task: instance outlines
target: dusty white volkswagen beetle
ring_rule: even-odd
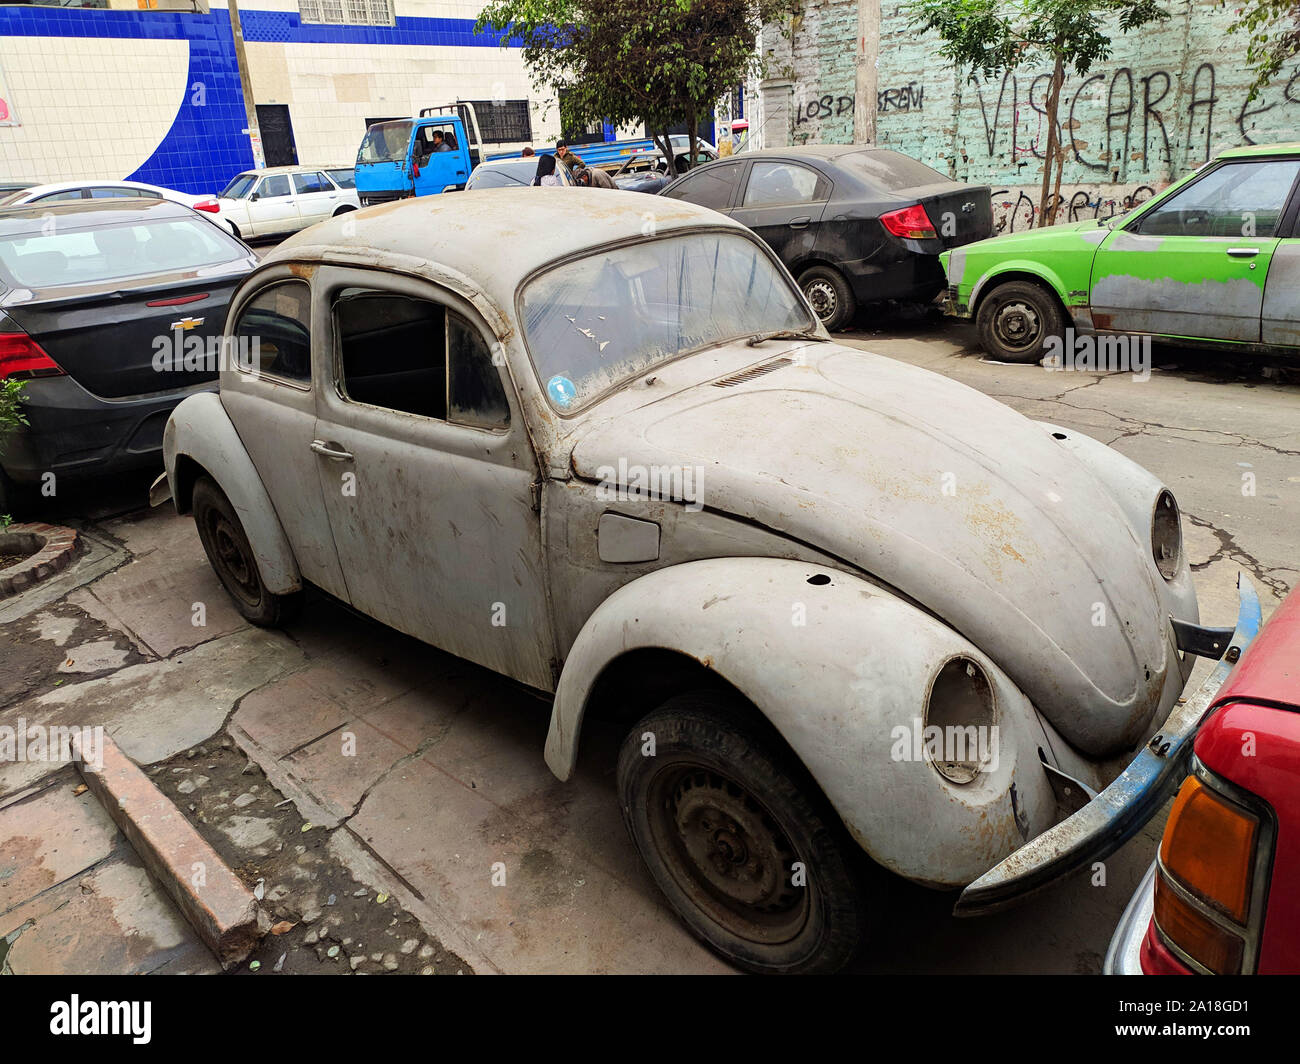
[[[284,621],[308,582],[396,629],[513,678],[554,698],[545,759],[561,780],[574,773],[584,719],[599,712],[628,722],[616,776],[626,824],[655,881],[692,931],[735,964],[756,971],[826,971],[844,964],[867,931],[879,868],[931,886],[972,886],[958,903],[973,912],[1037,888],[1129,837],[1170,786],[1209,692],[1174,708],[1196,652],[1220,656],[1249,637],[1249,608],[1238,632],[1201,628],[1174,500],[1158,480],[1097,441],[1043,425],[944,377],[830,342],[777,258],[748,230],[702,207],[630,193],[524,188],[386,204],[313,227],[273,250],[232,299],[220,392],[186,398],[165,429],[166,494],[194,517],[210,561],[243,614],[260,625]]]

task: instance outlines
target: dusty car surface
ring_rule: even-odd
[[[984,350],[1000,360],[1031,363],[1074,345],[1064,335],[1067,327],[1080,336],[1168,338],[1233,351],[1258,349],[1293,354],[1300,348],[1300,304],[1295,297],[1300,276],[1300,143],[1235,147],[1125,215],[1058,225],[992,238],[940,254],[948,280],[944,311],[952,317],[976,320]]]
[[[272,251],[234,297],[226,333],[259,343],[255,364],[227,368],[219,392],[183,402],[166,427],[166,484],[180,512],[192,512],[212,565],[246,618],[264,625],[285,620],[309,583],[389,625],[528,685],[553,701],[545,760],[562,781],[574,774],[584,722],[597,715],[625,722],[616,785],[628,829],[654,880],[692,931],[737,966],[768,972],[828,971],[844,964],[870,928],[880,868],[934,887],[965,886],[1058,824],[1061,781],[1099,790],[1176,703],[1192,663],[1179,650],[1201,631],[1174,498],[1159,480],[1098,442],[1031,421],[963,385],[911,366],[832,343],[773,251],[742,225],[689,203],[631,193],[532,188],[392,203],[313,227]],[[1111,825],[1072,846],[1086,858],[1124,835]],[[1166,785],[1162,769],[1132,789],[1136,802]],[[1042,866],[999,880],[999,901],[1011,879],[1042,886]]]

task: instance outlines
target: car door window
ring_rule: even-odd
[[[826,198],[829,182],[815,171],[800,165],[782,162],[755,162],[752,167],[742,205],[746,207],[815,202]]]
[[[346,289],[333,306],[341,393],[348,400],[404,413],[478,427],[494,428],[509,425],[509,411],[501,380],[481,333],[460,315],[431,300],[360,289]]]
[[[80,189],[74,189],[41,196],[36,198],[31,202],[40,202],[44,203],[77,200],[84,198],[84,190]]]
[[[322,174],[318,172],[302,173],[292,175],[296,193],[300,195],[332,191],[332,187]]]
[[[147,195],[143,191],[129,188],[96,187],[89,189],[89,198],[96,199],[137,198],[143,198]]]
[[[289,179],[287,175],[275,175],[264,178],[258,189],[259,198],[264,199],[282,197],[286,197],[290,194]]]
[[[742,163],[732,163],[719,166],[709,166],[692,175],[665,191],[668,197],[686,200],[699,205],[719,210],[727,208],[731,202],[742,171]]]
[[[310,336],[310,288],[306,282],[296,280],[277,283],[260,292],[244,305],[233,332],[234,350],[242,365],[250,366],[255,372],[302,386],[309,386],[311,377]]]
[[[1237,237],[1271,238],[1276,235],[1282,212],[1300,169],[1300,159],[1265,161],[1243,161],[1220,166],[1163,202],[1139,219],[1132,231],[1151,236]]]

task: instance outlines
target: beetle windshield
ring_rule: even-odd
[[[521,306],[525,338],[536,369],[552,406],[562,413],[572,412],[647,370],[687,352],[760,333],[811,330],[816,326],[799,294],[762,247],[739,233],[702,232],[673,236],[600,252],[557,266],[531,281],[522,292]]]
[[[397,120],[388,122],[378,123],[369,127],[361,144],[357,158],[357,164],[368,164],[384,162],[405,162],[414,120]]]

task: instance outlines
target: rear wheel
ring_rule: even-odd
[[[286,623],[296,614],[301,604],[301,591],[285,595],[272,593],[264,585],[249,541],[229,500],[210,477],[202,476],[193,486],[192,507],[201,542],[211,565],[242,615],[253,624],[270,627]]]
[[[690,930],[729,962],[755,973],[820,973],[838,971],[855,953],[867,924],[867,900],[859,867],[861,857],[808,774],[761,725],[749,720],[722,696],[704,692],[675,697],[644,718],[625,739],[618,761],[618,787],[625,825],[656,883]]]
[[[1015,280],[1000,284],[983,299],[975,318],[982,346],[989,355],[1001,361],[1021,363],[1038,362],[1044,357],[1048,338],[1061,336],[1064,328],[1064,314],[1054,294],[1041,285],[1030,281]]]
[[[850,287],[842,275],[834,269],[818,266],[804,271],[799,278],[799,284],[814,312],[828,331],[840,330],[851,322],[856,308],[856,302]]]

